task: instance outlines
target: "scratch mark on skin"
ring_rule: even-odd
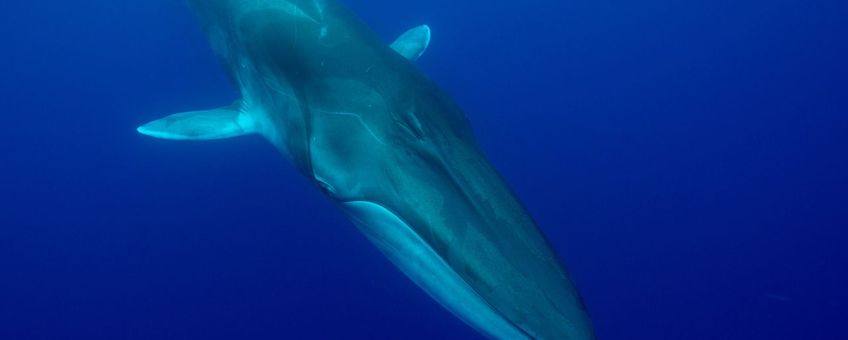
[[[381,138],[377,136],[377,135],[366,123],[359,114],[354,113],[350,112],[339,112],[320,110],[316,111],[325,114],[342,116],[353,117],[360,123],[371,136],[381,144],[388,145]]]

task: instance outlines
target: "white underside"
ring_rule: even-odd
[[[398,267],[419,286],[438,302],[465,322],[482,333],[494,339],[528,339],[528,337],[495,311],[423,240],[404,222],[393,213],[380,205],[364,201],[353,201],[342,204],[357,225],[374,244]]]

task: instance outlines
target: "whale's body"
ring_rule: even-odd
[[[241,93],[242,99],[225,108],[176,114],[139,127],[141,133],[165,139],[219,139],[254,133],[261,134],[292,160],[299,170],[337,203],[370,240],[413,281],[455,315],[485,335],[500,339],[593,339],[591,325],[575,287],[537,226],[477,147],[463,112],[409,60],[419,57],[429,42],[429,30],[425,25],[410,31],[389,47],[338,2],[329,0],[190,0],[213,46]]]

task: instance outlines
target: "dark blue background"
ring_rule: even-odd
[[[419,64],[465,108],[485,149],[540,223],[568,264],[584,295],[601,339],[843,339],[848,311],[848,207],[848,27],[845,1],[624,1],[602,0],[454,1],[349,0],[350,6],[388,40],[415,25],[428,22],[434,30],[434,42]],[[476,334],[437,305],[398,272],[266,142],[254,137],[203,143],[158,141],[135,134],[135,126],[165,114],[226,105],[236,97],[183,1],[2,0],[0,10],[0,339],[88,339],[475,338]]]

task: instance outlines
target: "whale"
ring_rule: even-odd
[[[414,64],[430,44],[432,33],[428,25],[416,26],[388,44],[340,2],[331,0],[188,0],[210,44],[241,98],[217,108],[172,114],[137,127],[142,135],[171,140],[216,140],[256,134],[270,142],[312,185],[325,194],[396,267],[445,309],[485,336],[494,339],[594,339],[593,327],[580,294],[558,255],[528,212],[483,153],[461,108]]]

